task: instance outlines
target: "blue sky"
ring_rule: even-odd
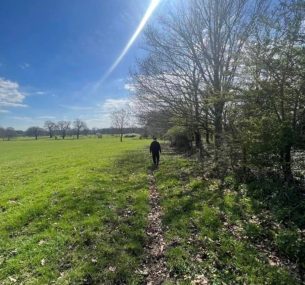
[[[128,87],[129,70],[134,67],[136,58],[144,55],[140,47],[143,43],[140,35],[119,64],[108,77],[102,81],[103,76],[105,75],[137,28],[152,0],[28,0],[24,1],[16,0],[0,0],[0,125],[6,127],[11,126],[17,129],[25,129],[30,126],[36,125],[43,126],[43,121],[51,119],[52,121],[82,119],[91,127],[110,127],[109,113],[114,109],[121,107],[128,102],[130,94]],[[156,14],[162,9],[163,1],[156,9],[154,16],[150,18],[150,23],[154,21]]]

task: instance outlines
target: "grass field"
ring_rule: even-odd
[[[145,232],[149,210],[147,174],[151,164],[148,152],[149,140],[125,139],[122,144],[117,137],[104,137],[103,139],[57,140],[23,140],[0,143],[0,284],[142,284],[145,277],[138,270],[145,254],[143,247],[147,239]],[[294,189],[284,189],[282,184],[267,180],[241,184],[234,175],[226,177],[223,185],[218,179],[204,178],[204,167],[192,160],[166,151],[162,154],[160,168],[155,173],[156,183],[161,197],[160,201],[164,214],[162,218],[166,243],[165,256],[170,278],[164,284],[302,284],[299,273],[305,266],[304,218],[305,204],[302,194]]]
[[[148,141],[136,139],[125,139],[122,144],[117,137],[106,137],[101,139],[17,141],[0,142],[0,277],[0,284],[91,284],[98,282],[111,284],[120,282],[137,283],[140,279],[134,272],[141,258],[148,207],[147,202],[147,155],[144,149],[148,145]]]

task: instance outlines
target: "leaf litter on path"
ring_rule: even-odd
[[[162,217],[162,209],[159,203],[159,194],[156,187],[153,172],[150,172],[148,176],[149,184],[149,196],[150,212],[148,216],[148,225],[146,229],[146,233],[148,237],[147,242],[145,248],[145,257],[140,269],[137,270],[137,273],[145,276],[145,284],[153,285],[162,284],[165,280],[169,278],[169,273],[167,268],[164,254],[164,250],[166,245],[164,240],[161,217]]]

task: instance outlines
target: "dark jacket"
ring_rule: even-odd
[[[150,153],[154,153],[156,154],[160,152],[161,154],[161,147],[159,143],[160,142],[154,141],[153,141],[150,146]]]

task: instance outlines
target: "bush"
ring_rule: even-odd
[[[276,237],[276,244],[280,252],[285,255],[289,258],[293,260],[294,260],[298,259],[300,250],[301,240],[297,231],[297,230],[286,229],[279,233]]]
[[[187,150],[191,148],[191,139],[190,139],[186,129],[183,127],[172,127],[172,128],[168,130],[165,136],[165,138],[169,140],[172,147],[176,147],[178,149],[183,150]]]

